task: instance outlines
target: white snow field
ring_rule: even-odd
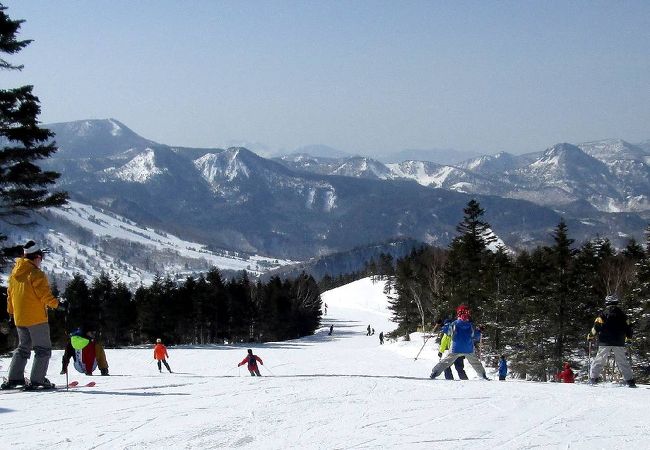
[[[150,348],[107,349],[111,377],[88,377],[72,371],[70,380],[97,381],[96,387],[44,392],[0,391],[0,418],[2,425],[0,449],[181,449],[244,448],[267,449],[451,449],[460,448],[483,449],[560,448],[585,449],[650,448],[650,423],[648,419],[650,392],[645,385],[636,388],[514,381],[479,381],[470,368],[468,381],[429,380],[428,376],[438,356],[432,339],[416,362],[414,358],[423,341],[417,333],[412,341],[379,344],[379,332],[392,330],[382,284],[365,279],[322,294],[329,308],[322,327],[314,336],[293,341],[250,346],[264,361],[261,378],[249,376],[243,365],[239,370],[236,364],[245,357],[247,345],[171,347],[169,362],[174,373],[157,373]],[[54,351],[48,375],[54,383],[65,384],[65,376],[59,375],[61,351]],[[9,359],[1,359],[2,375],[6,375]],[[375,328],[375,336],[365,336],[368,324]],[[327,336],[330,324],[334,324],[334,336]],[[494,368],[487,368],[494,379]]]

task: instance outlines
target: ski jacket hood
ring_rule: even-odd
[[[13,315],[16,326],[26,327],[48,322],[47,307],[54,308],[58,307],[59,302],[52,294],[47,278],[42,270],[37,267],[32,260],[20,257],[16,259],[16,263],[9,278],[7,292],[7,312]]]

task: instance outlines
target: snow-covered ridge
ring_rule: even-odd
[[[223,270],[248,270],[254,276],[281,266],[294,263],[293,261],[226,251],[211,251],[201,244],[184,240],[176,236],[143,226],[112,213],[71,200],[65,208],[50,208],[45,213],[88,232],[94,237],[90,242],[82,243],[68,236],[69,230],[59,224],[59,220],[50,221],[44,216],[35,216],[38,224],[35,228],[9,230],[10,242],[21,243],[35,237],[53,250],[47,257],[44,269],[63,278],[71,278],[76,272],[90,278],[95,277],[102,271],[130,285],[147,284],[158,274],[162,275],[183,276],[206,271],[213,266]],[[156,264],[148,268],[111,255],[106,246],[115,248],[130,243],[140,246],[137,251],[150,252]],[[136,259],[147,260],[147,255],[136,255]]]
[[[242,161],[239,157],[239,149],[230,149],[217,154],[213,153],[209,153],[193,161],[194,165],[208,183],[214,186],[219,181],[223,179],[228,181],[232,181],[239,176],[246,178],[250,177],[249,169]]]
[[[116,168],[109,168],[104,171],[109,175],[114,176],[125,181],[140,183],[144,183],[156,176],[160,175],[167,172],[167,168],[161,168],[156,165],[156,159],[154,149],[148,148],[133,158],[128,162],[120,167]]]

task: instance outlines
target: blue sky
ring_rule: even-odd
[[[41,101],[43,123],[114,117],[145,137],[166,144],[208,147],[236,141],[261,142],[274,149],[292,150],[303,145],[325,144],[350,153],[373,155],[405,149],[451,148],[482,153],[539,151],[556,143],[621,138],[634,143],[650,139],[650,1],[515,1],[270,1],[152,0],[72,1],[4,0],[13,19],[24,19],[21,37],[35,42],[9,61],[26,66],[21,73],[2,72],[2,88],[32,83]]]

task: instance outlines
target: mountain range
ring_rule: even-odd
[[[624,245],[629,237],[641,238],[648,218],[650,188],[648,167],[649,149],[621,141],[603,141],[577,145],[557,144],[540,153],[517,156],[505,153],[471,159],[453,166],[413,160],[387,164],[366,157],[348,156],[336,158],[299,154],[267,159],[244,148],[196,148],[167,146],[140,136],[115,119],[70,122],[45,125],[54,132],[59,151],[43,165],[62,174],[58,188],[67,190],[74,201],[204,246],[208,251],[229,251],[296,260],[305,260],[358,247],[408,238],[445,247],[454,237],[468,200],[478,199],[495,234],[513,249],[548,243],[550,234],[563,216],[573,237],[578,241],[598,236],[611,238],[615,245]]]
[[[634,145],[621,140],[612,139],[575,145],[565,143],[557,144],[541,152],[519,155],[504,153],[476,157],[451,166],[425,161],[406,160],[400,163],[384,164],[368,157],[321,158],[303,154],[288,155],[278,159],[290,168],[326,175],[341,175],[384,180],[411,179],[422,185],[472,194],[488,194],[507,198],[527,200],[537,204],[554,208],[578,202],[586,202],[599,211],[608,213],[623,212],[646,213],[650,208],[650,150],[646,150],[643,144]]]

